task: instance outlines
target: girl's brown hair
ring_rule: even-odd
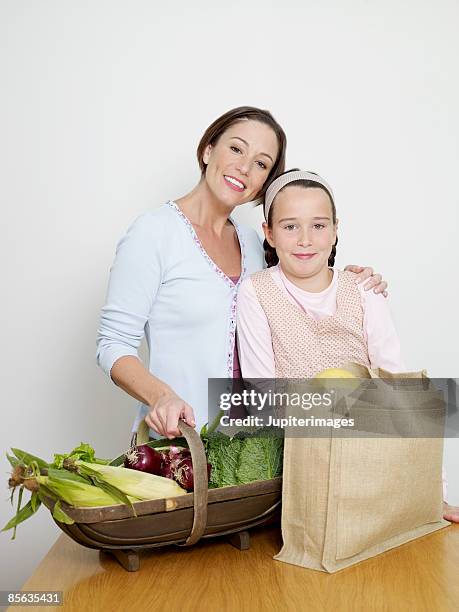
[[[286,144],[287,144],[285,132],[278,122],[274,118],[269,111],[249,106],[242,106],[233,109],[227,112],[218,118],[207,128],[202,137],[197,148],[197,155],[202,177],[206,172],[206,165],[203,161],[203,155],[206,148],[209,144],[213,146],[217,143],[220,137],[229,127],[242,120],[246,119],[260,122],[270,127],[276,135],[278,143],[278,154],[273,166],[260,192],[256,197],[262,197],[271,181],[284,171],[285,167]]]
[[[329,197],[332,209],[332,219],[334,226],[336,223],[336,209],[333,197],[323,184],[311,180],[301,179],[290,182],[279,190],[276,195],[290,186],[300,186],[304,188],[319,188],[325,191]],[[277,254],[276,249],[270,245],[265,238],[263,246],[265,253],[265,259],[268,268],[276,265],[279,261]],[[338,236],[337,236],[328,260],[328,266],[333,268],[336,254],[336,246],[338,243]],[[272,229],[272,219],[275,199],[275,197],[269,210],[267,222],[268,226]],[[298,167],[282,173],[285,174],[295,171],[299,171]]]

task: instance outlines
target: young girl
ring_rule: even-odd
[[[334,270],[338,223],[332,190],[321,176],[310,172],[291,170],[278,177],[267,190],[264,206],[265,257],[269,267],[243,281],[238,294],[238,316],[237,325],[242,373],[245,378],[311,377],[327,367],[338,367],[348,360],[396,372],[405,370],[399,341],[386,300],[383,296],[362,290],[351,273]]]
[[[244,378],[284,378],[311,377],[326,368],[339,367],[348,360],[374,368],[380,367],[393,372],[400,372],[406,369],[401,356],[400,344],[386,300],[383,296],[362,290],[352,273],[333,270],[336,251],[338,222],[332,190],[325,180],[314,173],[292,169],[276,178],[266,192],[264,206],[265,257],[269,267],[244,280],[240,286],[237,303],[237,329],[241,370]],[[445,501],[444,518],[455,522],[459,522],[459,508],[448,506]],[[446,483],[444,477],[444,500],[446,497]]]

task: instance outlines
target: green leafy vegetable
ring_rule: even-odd
[[[211,474],[209,483],[211,488],[226,486],[237,484],[236,475],[240,453],[243,442],[239,437],[231,438],[218,432],[209,436],[207,443],[207,457],[212,466]]]
[[[252,437],[245,439],[240,452],[236,475],[237,481],[242,484],[258,480],[262,480],[271,479],[281,475],[282,471],[283,439],[272,436],[265,436],[261,437]]]
[[[52,466],[59,469],[66,467],[66,463],[80,460],[88,463],[109,464],[111,460],[96,458],[94,448],[88,444],[82,442],[79,446],[74,448],[70,453],[64,454],[55,454]]]
[[[208,459],[212,466],[210,481],[211,488],[243,484],[254,481],[274,478],[282,475],[283,438],[276,435],[276,431],[260,430],[253,434],[238,433],[233,439],[219,432],[214,433],[209,435],[207,441],[207,453]]]

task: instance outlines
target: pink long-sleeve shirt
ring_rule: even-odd
[[[269,324],[265,314],[257,298],[251,279],[247,278],[241,284],[237,299],[237,328],[240,364],[243,376],[247,378],[275,378],[275,365]],[[401,372],[406,370],[401,354],[400,344],[386,298],[371,291],[366,291],[359,285],[363,314],[364,337],[367,344],[371,367],[380,367],[393,372]],[[312,317],[317,320],[333,315],[336,311],[336,299],[338,283],[338,275],[334,273],[332,283],[323,291],[315,293],[305,291],[289,281],[279,265],[270,268],[273,279],[291,301],[301,307]]]

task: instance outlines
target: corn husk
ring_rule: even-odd
[[[137,499],[146,500],[168,498],[183,495],[188,493],[173,480],[148,473],[121,467],[88,463],[81,461],[75,461],[78,470],[82,470],[85,475],[89,471],[95,471],[104,481],[118,489],[128,496],[136,497]]]
[[[72,506],[81,507],[88,507],[109,506],[123,503],[100,488],[87,483],[80,482],[72,480],[51,478],[42,475],[35,477],[38,484],[47,488],[53,492],[57,497]],[[138,498],[133,497],[130,501],[139,501]]]

